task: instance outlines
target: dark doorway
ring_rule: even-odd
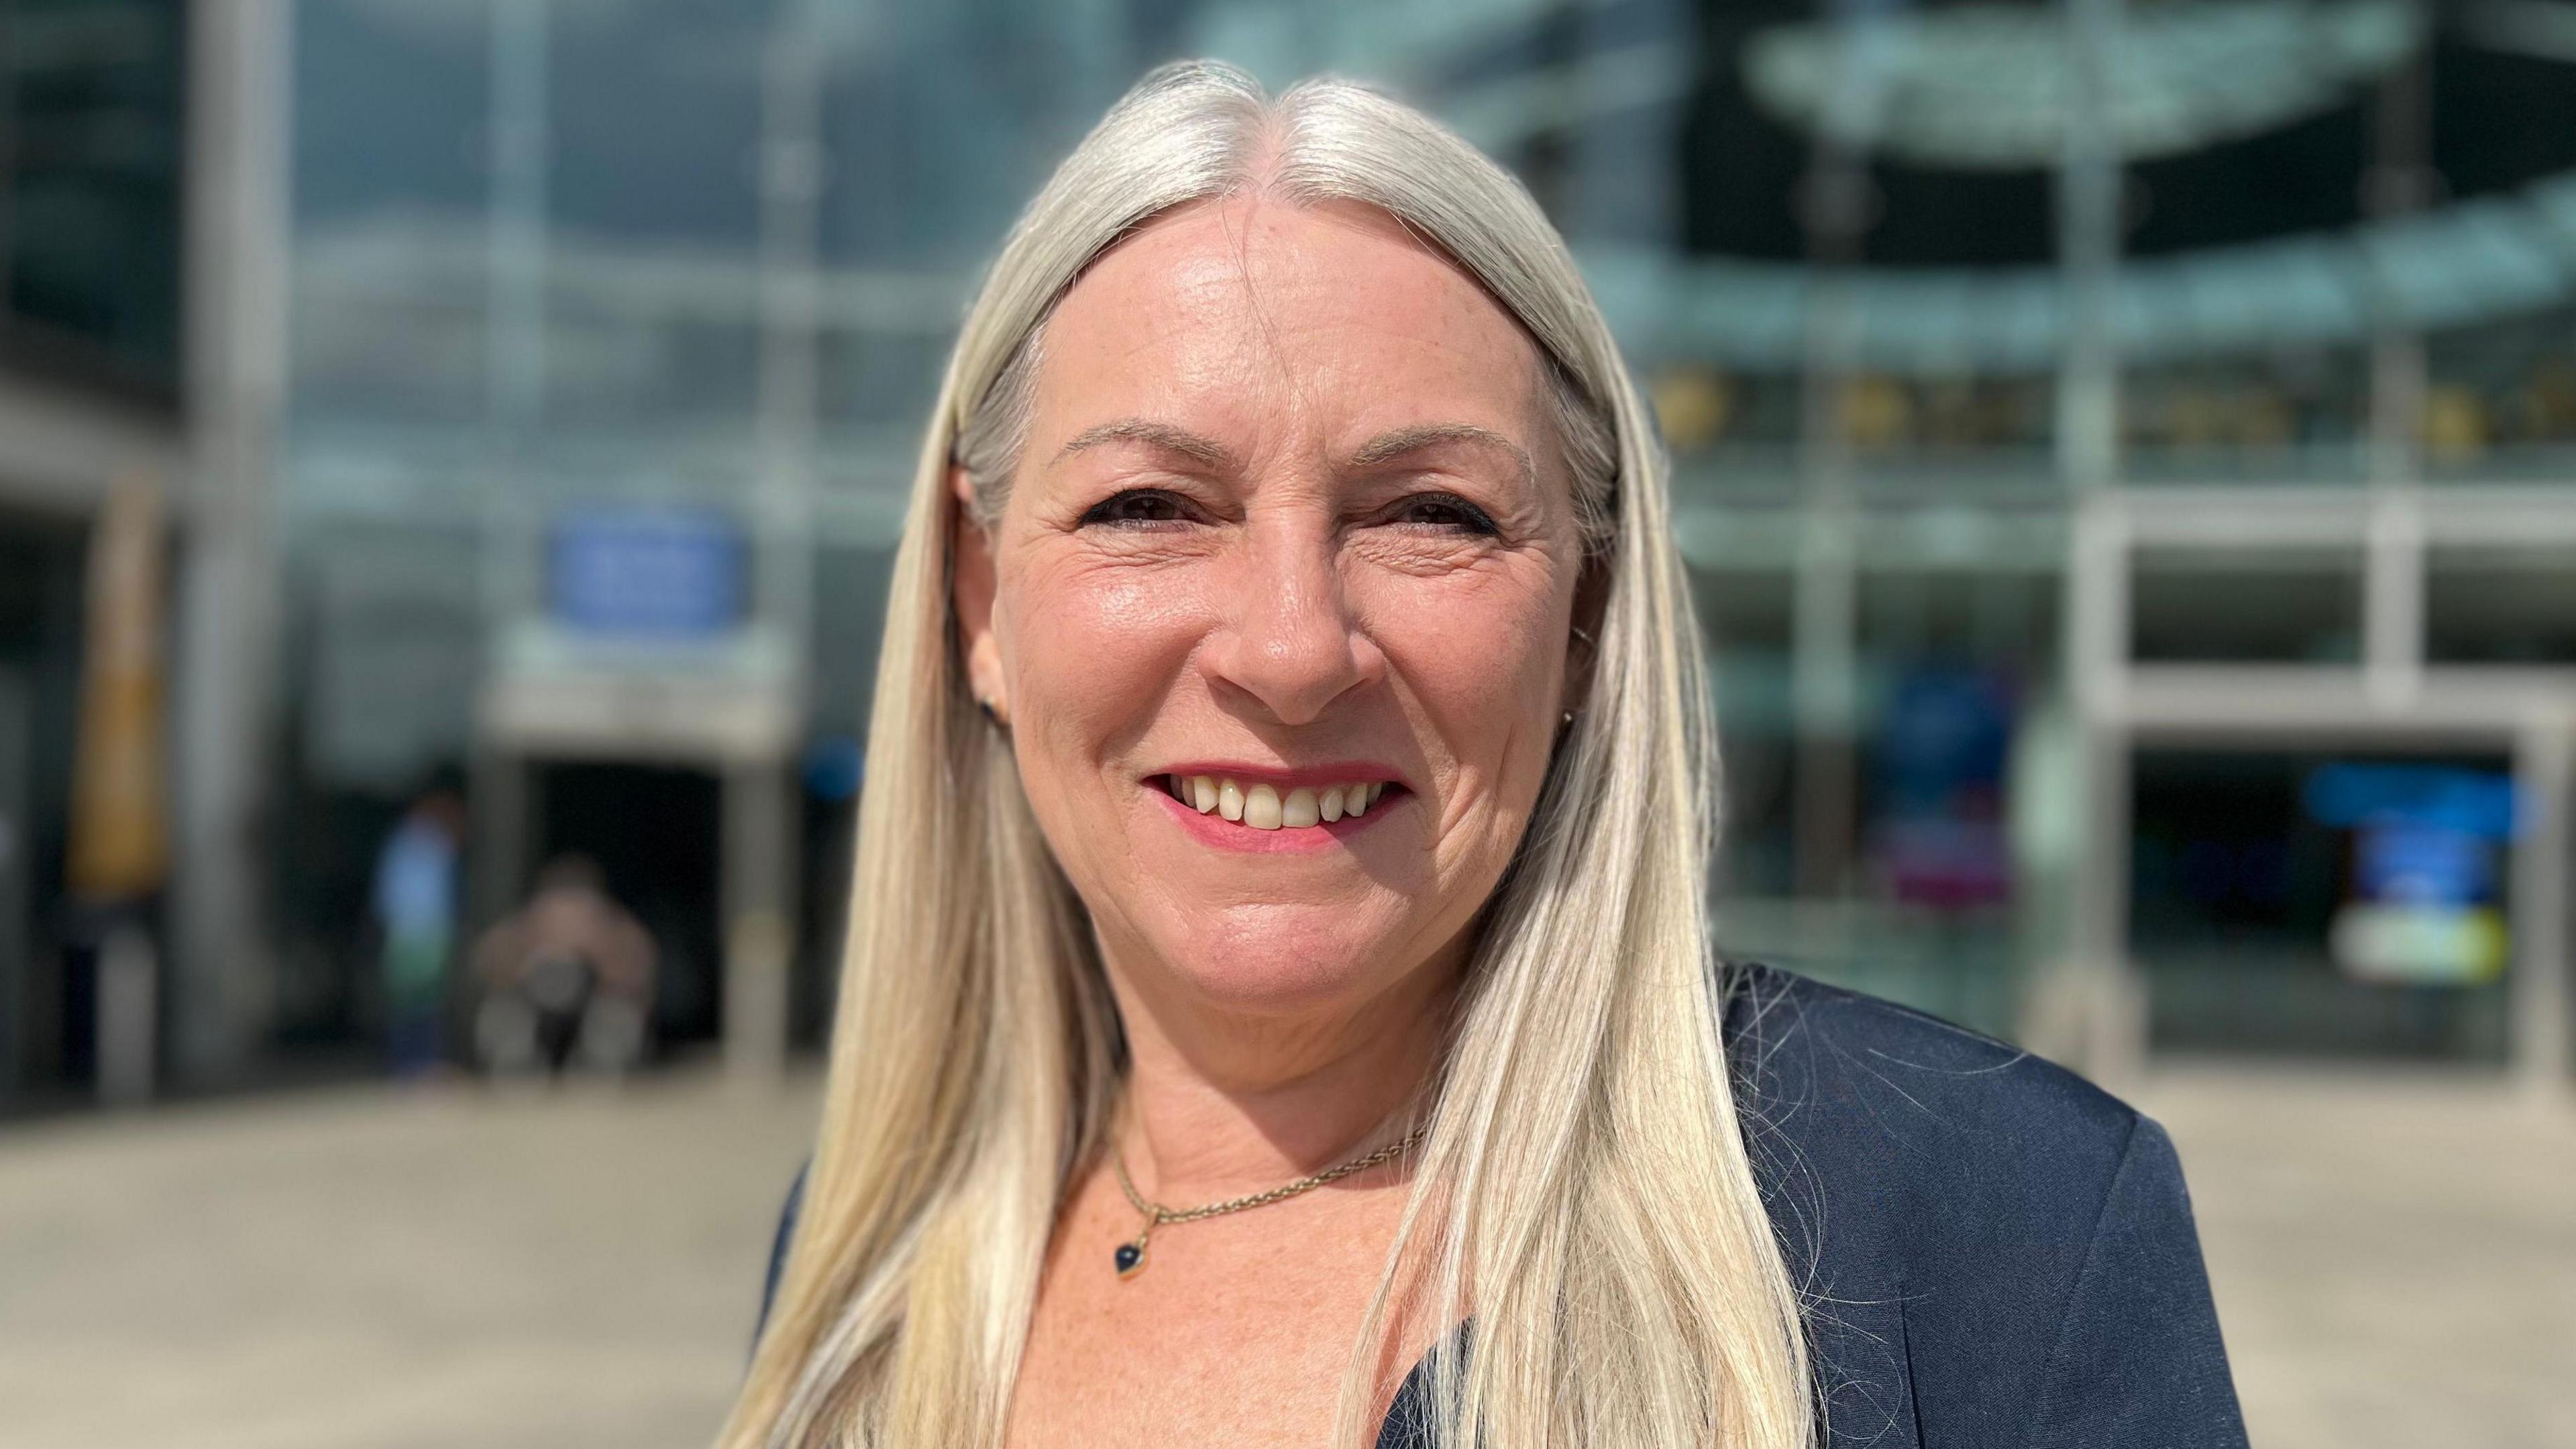
[[[2334,943],[2347,912],[2373,895],[2374,859],[2404,856],[2412,830],[2376,846],[2371,837],[2409,823],[2396,810],[2355,823],[2331,798],[2344,778],[2449,781],[2509,792],[2506,759],[2478,754],[2149,749],[2134,757],[2131,948],[2150,984],[2152,1045],[2168,1051],[2503,1063],[2509,1037],[2510,986],[2501,972],[2443,981],[2407,979],[2346,959]],[[2468,846],[2479,858],[2445,862],[2444,874],[2461,876],[2452,912],[2507,918],[2508,855],[2501,841]]]
[[[653,934],[659,955],[656,1014],[657,1035],[665,1049],[712,1041],[720,1033],[721,783],[715,774],[701,770],[624,764],[559,763],[539,766],[536,784],[539,810],[536,865],[566,852],[589,856],[604,871],[610,892]]]
[[[0,1112],[30,1106],[85,1083],[92,1031],[83,958],[73,951],[63,872],[69,825],[70,783],[77,740],[86,521],[0,509]]]

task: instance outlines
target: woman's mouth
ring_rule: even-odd
[[[1210,816],[1260,832],[1308,828],[1363,816],[1381,807],[1390,791],[1401,793],[1404,787],[1392,780],[1357,780],[1282,789],[1266,782],[1247,783],[1224,775],[1174,774],[1153,777],[1174,800],[1203,816]]]

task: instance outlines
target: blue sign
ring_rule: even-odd
[[[2314,770],[2304,791],[2308,813],[2321,824],[2355,832],[2351,898],[2336,911],[2328,934],[2331,954],[2347,974],[2364,981],[2388,984],[2475,986],[2499,980],[2510,958],[2510,934],[2496,906],[2499,843],[2511,837],[2517,811],[2513,781],[2500,773],[2440,765],[2339,763]]]
[[[2310,774],[2305,791],[2306,809],[2319,824],[2346,829],[2397,823],[2437,826],[2488,839],[2509,839],[2515,823],[2514,781],[2501,773],[2438,765],[2338,763],[2320,767]]]
[[[594,510],[565,513],[555,521],[549,549],[549,605],[552,618],[575,630],[637,638],[700,638],[730,630],[744,613],[746,546],[739,527],[726,515],[715,509]]]
[[[2406,822],[2369,825],[2356,833],[2356,895],[2372,901],[2452,906],[2472,904],[2493,898],[2496,882],[2494,845],[2475,834],[2444,825]]]

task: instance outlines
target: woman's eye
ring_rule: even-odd
[[[1490,516],[1469,502],[1450,494],[1423,494],[1404,500],[1391,511],[1389,521],[1401,524],[1430,527],[1480,535],[1491,535],[1498,531]]]
[[[1186,505],[1178,496],[1162,490],[1132,489],[1120,492],[1092,506],[1082,517],[1082,524],[1130,525],[1182,521],[1188,517]]]

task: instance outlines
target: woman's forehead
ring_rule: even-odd
[[[1048,321],[1039,379],[1039,417],[1069,433],[1089,425],[1075,414],[1192,405],[1226,411],[1277,405],[1345,412],[1437,406],[1469,409],[1484,424],[1530,421],[1539,375],[1536,348],[1513,318],[1449,258],[1381,211],[1353,203],[1302,205],[1263,195],[1185,205],[1140,229],[1090,266]]]

